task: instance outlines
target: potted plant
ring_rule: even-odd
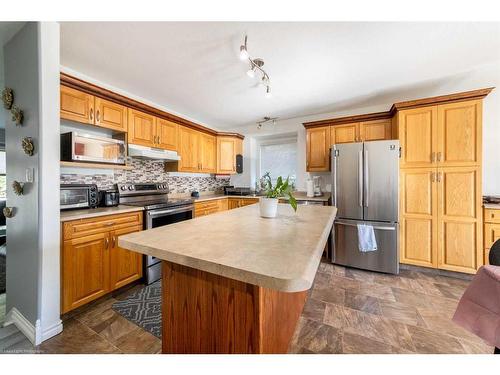
[[[265,196],[260,198],[260,213],[261,217],[268,218],[272,218],[276,217],[277,212],[277,208],[278,202],[280,197],[288,197],[288,201],[292,208],[296,211],[297,209],[297,202],[292,193],[292,187],[289,183],[289,176],[284,182],[282,176],[278,177],[275,186],[273,187],[269,171],[263,176],[263,180],[265,180],[265,184],[264,192]]]

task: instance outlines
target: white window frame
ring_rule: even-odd
[[[258,154],[259,156],[257,166],[258,164],[256,181],[258,184],[260,179],[266,171],[262,171],[262,146],[278,145],[283,144],[290,144],[295,143],[297,150],[297,154],[298,152],[298,137],[282,137],[284,138],[279,138],[259,141],[258,146]],[[298,174],[298,154],[297,156],[297,161],[296,169]],[[295,185],[297,182],[298,176],[296,176]]]

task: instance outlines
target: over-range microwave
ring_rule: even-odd
[[[61,134],[61,161],[86,162],[91,162],[111,164],[117,164],[124,165],[126,162],[126,157],[125,142],[121,140],[110,138],[72,132]]]

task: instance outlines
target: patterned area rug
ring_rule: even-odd
[[[111,308],[127,319],[148,331],[158,338],[161,338],[162,327],[161,318],[161,282],[159,281],[132,293],[124,300],[114,303]]]

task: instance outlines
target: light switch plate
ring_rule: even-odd
[[[25,172],[25,181],[29,183],[33,183],[34,181],[34,169],[32,168],[27,168]]]

